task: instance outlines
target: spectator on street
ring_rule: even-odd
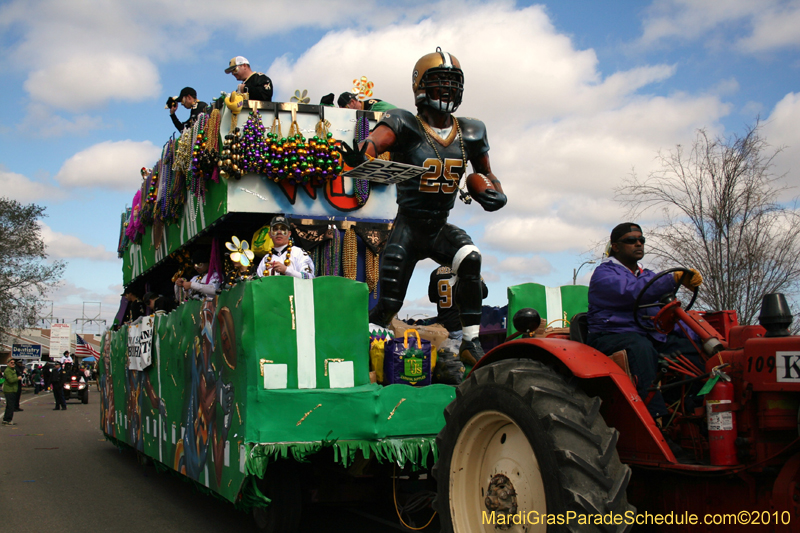
[[[19,359],[15,363],[15,371],[17,375],[19,388],[15,398],[15,412],[20,412],[24,410],[20,406],[20,400],[24,378],[27,369],[23,363]]]
[[[20,389],[19,378],[15,368],[16,363],[12,358],[8,363],[3,375],[4,379],[3,387],[3,391],[6,401],[6,406],[4,415],[2,425],[16,425],[13,418],[17,402],[16,398],[19,394]]]

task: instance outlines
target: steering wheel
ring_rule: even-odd
[[[636,298],[633,311],[636,325],[647,331],[657,331],[656,327],[642,324],[639,318],[639,310],[652,307],[664,307],[674,300],[681,285],[680,283],[676,284],[676,288],[670,293],[664,295],[656,302],[643,305],[639,303],[647,291],[656,281],[668,274],[672,274],[676,272],[689,272],[690,269],[683,267],[677,267],[663,271],[659,273],[649,281],[646,284],[639,293]],[[693,288],[693,294],[689,303],[684,309],[687,311],[691,309],[697,298],[699,287]]]

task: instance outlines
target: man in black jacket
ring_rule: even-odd
[[[55,406],[54,410],[65,410],[67,409],[63,393],[63,374],[61,362],[56,362],[53,370],[51,373],[51,381],[55,402]]]
[[[206,103],[197,100],[197,93],[192,87],[184,87],[181,91],[178,97],[168,99],[167,107],[170,111],[170,115],[173,123],[178,131],[181,132],[188,126],[193,125],[199,115],[205,111],[207,107]],[[187,109],[191,109],[189,119],[182,123],[175,115],[179,102]]]
[[[248,60],[240,55],[231,59],[229,63],[229,67],[225,69],[225,73],[232,74],[237,80],[241,82],[238,86],[237,91],[243,94],[247,93],[248,100],[255,100],[271,102],[272,100],[273,88],[271,79],[263,73],[252,71]]]

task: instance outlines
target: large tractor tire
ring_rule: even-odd
[[[439,459],[434,469],[438,490],[435,506],[441,516],[442,533],[495,533],[500,530],[535,532],[622,532],[631,529],[623,521],[634,516],[635,510],[627,501],[626,490],[631,474],[630,468],[620,462],[616,447],[619,432],[608,427],[599,412],[601,399],[589,397],[574,383],[541,362],[521,359],[501,361],[479,369],[460,385],[455,399],[445,410],[446,425],[437,437]],[[587,524],[586,519],[608,514],[621,517],[622,524]],[[556,523],[548,525],[546,516]]]

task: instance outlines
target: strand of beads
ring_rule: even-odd
[[[260,113],[256,110],[252,110],[243,128],[241,144],[241,151],[242,157],[240,166],[242,173],[253,173],[262,174],[266,173],[266,164],[269,160],[270,145],[265,137],[265,128],[261,118]]]
[[[365,205],[370,195],[370,188],[369,181],[361,179],[354,179],[354,190],[358,204],[361,206]],[[364,140],[369,136],[369,120],[365,117],[361,117],[357,122],[356,138],[359,143]]]
[[[208,115],[204,113],[199,115],[193,126],[192,136],[193,140],[191,172],[187,176],[187,184],[194,195],[198,198],[204,198],[206,189],[205,184],[206,179],[211,175],[207,173],[200,162],[200,155],[204,151],[207,138],[204,131],[208,121]]]
[[[325,276],[339,276],[341,261],[342,239],[341,234],[338,228],[333,228],[333,238],[328,241],[324,246],[322,262],[322,270]]]
[[[343,272],[343,276],[348,279],[355,280],[357,275],[357,239],[355,230],[351,227],[346,230],[344,238]]]
[[[365,276],[367,285],[369,290],[373,295],[374,299],[378,297],[377,286],[378,288],[380,262],[378,254],[367,248],[365,258]]]
[[[141,188],[142,207],[140,212],[140,216],[142,223],[148,226],[153,224],[156,206],[155,203],[157,195],[158,164],[152,169],[142,168],[141,171],[143,177],[142,190]]]
[[[322,135],[315,135],[309,142],[309,161],[313,165],[312,178],[312,185],[322,187],[329,181],[333,180],[342,170],[339,159],[340,155],[338,149],[337,142],[333,137],[333,133],[327,132]]]
[[[219,162],[220,174],[227,179],[234,179],[239,180],[243,176],[240,168],[241,152],[241,130],[237,127],[224,137],[222,153]]]
[[[214,171],[217,169],[219,160],[219,152],[218,147],[220,120],[220,114],[219,109],[214,109],[208,117],[207,122],[205,126],[204,145],[199,157],[199,165],[203,170],[206,180],[210,179],[217,183],[219,182],[218,173]]]
[[[189,171],[190,167],[192,148],[192,132],[191,128],[187,126],[181,134],[178,141],[173,163],[173,170],[182,172],[185,174]]]

